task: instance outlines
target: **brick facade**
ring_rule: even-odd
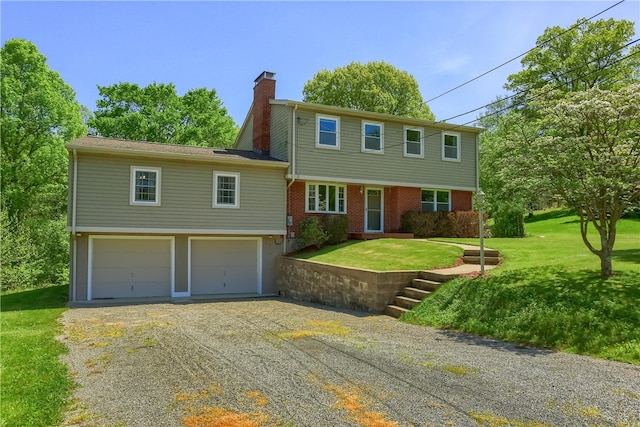
[[[451,210],[455,212],[456,211],[471,211],[473,207],[472,204],[472,200],[473,192],[468,191],[451,190]]]
[[[401,228],[402,214],[407,211],[421,211],[421,189],[409,187],[385,187],[384,192],[384,232],[398,232]],[[346,205],[350,223],[349,232],[356,233],[361,233],[365,231],[365,193],[366,185],[347,185],[347,198]],[[298,238],[298,223],[309,216],[317,216],[321,214],[305,213],[306,195],[306,186],[304,181],[296,181],[288,188],[287,201],[287,215],[292,216],[293,224],[287,228],[289,237],[293,231]],[[472,210],[472,191],[451,190],[451,205],[452,211],[467,211]]]

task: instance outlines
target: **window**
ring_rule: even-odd
[[[362,122],[362,152],[372,152],[383,153],[383,125],[380,123],[374,123]]]
[[[131,185],[130,194],[130,205],[139,205],[160,206],[160,200],[161,174],[161,168],[131,166],[131,172],[130,181]]]
[[[423,152],[423,128],[418,128],[404,127],[404,143],[405,141],[404,155],[410,157],[424,157]]]
[[[307,199],[306,212],[313,212],[338,213],[346,213],[346,189],[344,185],[322,184],[307,184]]]
[[[339,131],[340,125],[338,117],[322,116],[317,116],[317,125],[316,146],[318,147],[339,149],[340,145],[340,138]]]
[[[442,137],[442,159],[445,160],[456,161],[460,161],[460,133],[443,132]]]
[[[445,211],[450,211],[450,191],[446,190],[422,190],[422,212]]]
[[[214,173],[214,184],[213,207],[239,208],[239,174],[235,173]]]

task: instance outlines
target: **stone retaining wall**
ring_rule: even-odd
[[[325,305],[378,313],[382,313],[388,305],[392,303],[395,296],[410,284],[411,280],[418,277],[418,271],[392,271],[382,272],[337,266],[306,260],[287,257],[279,257],[276,262],[276,286],[278,291],[287,297],[303,301],[320,303]]]

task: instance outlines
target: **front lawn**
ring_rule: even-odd
[[[568,351],[636,364],[640,364],[640,254],[640,219],[627,219],[620,221],[613,259],[614,276],[605,280],[600,277],[599,258],[587,250],[580,237],[578,218],[568,211],[550,210],[525,221],[529,237],[518,239],[486,239],[486,246],[499,250],[504,259],[503,267],[489,272],[489,277],[472,280],[459,279],[445,284],[434,294],[402,317],[403,321],[457,330],[523,344]],[[479,244],[477,239],[458,239],[462,243]]]
[[[68,286],[55,286],[40,289],[3,293],[1,297],[1,329],[0,336],[2,344],[0,354],[1,369],[0,390],[0,411],[2,415],[0,426],[28,426],[32,427],[57,425],[61,420],[62,409],[66,403],[69,396],[72,384],[67,369],[58,358],[67,351],[65,346],[54,338],[61,333],[62,327],[58,320],[65,308]]]
[[[387,239],[379,239],[363,241],[350,241],[337,245],[324,247],[317,251],[298,254],[296,258],[306,259],[336,265],[380,271],[407,270],[423,270],[454,265],[459,257],[463,255],[463,250],[459,247],[428,242],[421,240]]]

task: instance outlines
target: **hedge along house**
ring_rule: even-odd
[[[329,213],[348,215],[351,233],[387,233],[400,231],[402,214],[407,211],[467,211],[472,209],[472,197],[478,186],[478,153],[479,135],[484,129],[316,104],[306,103],[276,98],[275,74],[264,71],[255,81],[253,102],[240,131],[234,148],[254,151],[288,163],[286,175],[287,183],[287,224],[288,250],[295,249],[295,240],[299,222],[310,216]]]
[[[137,297],[181,297],[218,294],[233,295],[275,294],[275,260],[284,250],[287,163],[252,151],[228,150],[130,141],[93,137],[82,137],[66,145],[70,155],[69,178],[69,230],[71,234],[71,272],[70,300],[75,301]]]

